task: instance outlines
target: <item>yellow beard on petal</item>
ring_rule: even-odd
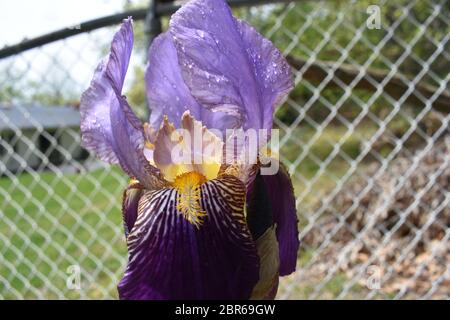
[[[206,214],[201,205],[201,185],[207,181],[205,176],[197,172],[192,171],[190,172],[184,173],[176,177],[173,184],[178,193],[176,208],[190,223],[199,228],[203,222],[202,219]]]
[[[222,165],[222,161],[224,144],[221,138],[213,132],[207,129],[201,122],[196,120],[187,111],[182,115],[181,122],[181,127],[178,129],[169,121],[166,115],[160,128],[156,134],[154,141],[154,145],[146,144],[147,149],[155,151],[152,154],[155,166],[159,169],[165,180],[171,184],[177,191],[177,198],[176,209],[180,213],[192,224],[199,228],[203,222],[202,218],[207,215],[201,204],[201,185],[206,182],[217,178]]]

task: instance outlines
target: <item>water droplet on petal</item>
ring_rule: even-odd
[[[205,36],[205,32],[202,30],[198,30],[197,33],[200,37],[201,38],[203,39]]]

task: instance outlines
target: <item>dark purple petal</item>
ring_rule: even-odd
[[[249,298],[253,288],[258,281],[259,261],[254,243],[244,221],[244,186],[237,178],[225,176],[219,179],[212,180],[202,185],[201,190],[202,207],[208,215],[203,218],[203,223],[198,229],[184,218],[175,208],[177,197],[177,191],[171,188],[145,192],[139,202],[138,217],[128,237],[129,260],[127,268],[118,288],[120,299],[245,299]]]
[[[253,239],[258,240],[274,223],[274,216],[273,207],[274,205],[271,200],[268,189],[263,178],[258,169],[258,171],[252,183],[247,186],[247,193],[246,197],[247,213],[246,218],[249,229],[252,235]]]
[[[221,0],[192,0],[171,17],[170,28],[178,54],[179,64],[182,70],[183,77],[193,96],[204,106],[209,109],[225,112],[242,121],[244,129],[253,128],[271,128],[273,111],[274,107],[288,92],[292,87],[292,79],[290,69],[279,51],[267,40],[246,24],[235,19],[225,1]]]
[[[279,244],[280,264],[280,268],[279,272],[281,276],[287,275],[295,271],[297,260],[297,254],[299,246],[298,231],[298,220],[296,210],[294,190],[289,175],[284,166],[280,164],[279,172],[275,175],[266,175],[262,176],[264,180],[272,206],[273,220],[277,226],[276,233]]]
[[[132,182],[125,190],[123,194],[122,212],[123,216],[124,228],[125,232],[125,236],[129,236],[128,235],[131,229],[132,229],[137,218],[138,208],[138,204],[141,197],[144,191],[142,186],[136,182]]]
[[[121,96],[121,92],[129,61],[133,44],[133,37],[132,22],[130,18],[124,21],[120,29],[114,36],[109,56],[101,62],[96,71],[90,86],[82,96],[80,105],[82,138],[84,146],[88,149],[95,152],[102,160],[114,164],[120,164],[124,171],[132,177],[138,179],[141,183],[150,188],[159,183],[156,178],[151,176],[150,173],[156,175],[156,170],[149,165],[143,154],[144,137],[142,125],[129,106],[125,98]]]
[[[167,115],[170,121],[174,124],[176,128],[179,128],[182,114],[188,109],[192,116],[208,127],[224,131],[227,128],[233,128],[240,125],[235,117],[219,112],[213,112],[206,109],[200,105],[192,95],[183,80],[176,50],[172,40],[172,36],[168,33],[163,33],[154,40],[149,51],[149,64],[147,65],[145,77],[146,85],[146,91],[151,111],[150,119],[150,123],[153,128],[159,128],[165,115]]]

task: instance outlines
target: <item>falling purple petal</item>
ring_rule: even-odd
[[[123,196],[122,211],[124,224],[125,234],[126,237],[132,229],[137,218],[138,208],[138,204],[141,197],[144,191],[142,187],[137,183],[131,183],[125,190]]]
[[[145,192],[139,204],[139,216],[128,238],[129,260],[125,274],[118,287],[120,299],[248,299],[258,279],[259,261],[254,243],[245,224],[243,208],[244,204],[244,186],[237,178],[228,177],[206,182],[201,188],[202,206],[207,213],[202,226],[198,229],[184,218],[175,208],[177,193],[175,189],[164,189],[154,192]]]
[[[295,197],[293,187],[289,175],[285,169],[281,164],[277,175],[266,175],[262,176],[265,183],[270,201],[272,205],[273,219],[277,226],[276,233],[279,244],[280,264],[280,268],[279,272],[281,276],[287,275],[295,271],[297,260],[297,255],[299,246],[298,231],[298,220],[296,212]]]

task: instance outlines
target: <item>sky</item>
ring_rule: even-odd
[[[26,38],[30,38],[44,34],[58,29],[77,24],[83,21],[110,14],[116,13],[122,11],[124,0],[0,0],[0,47],[17,43]]]
[[[56,30],[76,25],[85,21],[123,11],[125,0],[0,0],[0,47],[16,44],[26,38],[30,39]],[[67,71],[74,82],[67,83],[75,93],[88,86],[96,65],[101,57],[101,46],[107,45],[112,39],[114,29],[108,29],[112,32],[107,33],[102,41],[97,42],[93,37],[91,41],[86,41],[87,34],[69,38],[67,42],[63,43],[65,50],[61,50],[60,42],[44,46],[37,50],[31,50],[16,58],[12,58],[0,63],[0,67],[12,68],[16,70],[28,69],[28,72],[24,73],[21,82],[36,81],[41,82],[44,76],[53,81],[51,85],[62,75],[51,65],[56,62],[60,69]],[[144,0],[126,0],[129,2],[138,1],[142,2]],[[128,73],[133,74],[132,66]],[[134,63],[133,58],[130,65]]]

